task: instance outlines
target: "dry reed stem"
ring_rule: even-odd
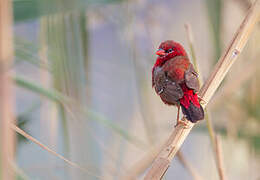
[[[135,179],[147,169],[156,157],[160,151],[161,151],[164,146],[165,145],[161,144],[155,146],[139,160],[127,170],[126,174],[123,175],[121,179],[127,180],[131,180]]]
[[[196,57],[194,48],[193,43],[193,37],[190,25],[186,23],[185,26],[186,31],[190,48],[191,49],[191,53],[193,61],[193,66],[194,64],[195,69],[200,75],[198,78],[199,79],[199,83],[200,85],[203,84],[202,78],[201,78],[201,74],[198,67],[197,63],[197,59]],[[207,109],[206,108],[204,109],[205,115],[205,119],[207,123],[207,128],[209,132],[210,138],[213,145],[216,143],[214,143],[215,141],[215,134],[212,122],[210,118],[209,117]]]
[[[223,163],[223,156],[222,149],[219,136],[217,134],[215,137],[215,145],[216,155],[216,159],[218,171],[220,178],[220,180],[226,180],[226,179]]]
[[[215,160],[216,166],[218,170],[219,176],[220,178],[225,177],[222,163],[221,164],[219,163],[220,161],[219,157],[222,157],[217,153],[220,153],[219,147],[216,146],[217,142],[216,141],[216,137],[214,129],[213,124],[210,117],[207,109],[206,108],[204,109],[205,115],[205,119],[207,123],[207,127],[209,134],[213,150],[215,156]],[[193,44],[193,39],[191,27],[190,28],[189,24],[185,24],[185,28],[187,33],[188,41],[189,41],[190,47],[192,54],[194,66],[196,71],[200,74],[197,64],[197,59],[195,55],[195,52]],[[200,75],[199,78],[199,83],[202,84],[202,79]],[[222,165],[221,167],[218,166]]]
[[[171,161],[179,149],[185,139],[194,125],[193,123],[186,122],[189,124],[190,128],[186,128],[181,125],[178,125],[171,134],[159,154],[156,158],[152,165],[151,169],[149,170],[144,179],[147,180],[156,180],[161,179],[168,168],[170,164]]]
[[[14,172],[12,166],[13,161],[14,163],[15,139],[15,135],[11,128],[11,124],[15,123],[14,112],[14,98],[12,81],[10,80],[9,75],[8,69],[12,63],[13,55],[13,42],[12,19],[12,2],[8,0],[0,0],[0,80],[1,84],[0,89],[0,142],[1,147],[0,150],[1,157],[0,155],[0,179],[9,180],[14,179]]]
[[[160,145],[155,146],[147,153],[139,160],[131,166],[121,178],[122,179],[127,180],[131,180],[135,179],[142,173],[146,170],[156,157],[161,150],[162,152],[162,150],[165,145],[161,143]],[[180,151],[177,154],[178,159],[189,172],[193,178],[195,180],[200,180],[202,179],[198,172],[196,170],[192,165],[191,163],[187,161]]]
[[[193,43],[193,38],[192,31],[190,25],[186,23],[184,26],[185,26],[186,31],[188,39],[189,44],[191,51],[193,62],[195,69],[200,75],[198,78],[199,79],[199,83],[200,85],[203,84],[202,77],[201,79],[201,74],[198,67],[197,63],[197,59],[196,57],[194,48]],[[204,109],[205,115],[205,119],[207,123],[207,127],[210,137],[211,141],[214,147],[215,141],[215,134],[212,122],[210,118],[209,117],[207,109],[206,108]]]
[[[232,0],[235,2],[239,4],[240,4],[240,5],[243,9],[245,12],[250,8],[251,4],[250,0]]]
[[[232,79],[232,81],[223,88],[223,90],[217,92],[214,97],[214,101],[212,101],[207,105],[211,108],[214,108],[218,106],[227,98],[231,95],[232,95],[234,91],[251,78],[252,78],[255,73],[259,68],[259,64],[257,61],[256,64],[254,63],[247,64],[247,65],[234,75],[234,77],[238,77],[240,78]],[[260,56],[260,53],[259,53],[252,59],[255,59]],[[246,72],[248,73],[243,73]]]
[[[59,154],[53,150],[36,139],[15,125],[11,125],[13,126],[11,128],[15,131],[29,140],[33,142],[42,148],[55,156],[64,161],[71,166],[72,166],[82,171],[99,179],[102,179],[102,177],[95,174],[96,173],[91,172],[85,168],[80,166],[74,162],[73,162],[69,160],[63,156]]]
[[[202,88],[200,92],[200,96],[204,98],[205,103],[204,107],[205,106],[212,96],[224,78],[226,74],[234,62],[235,60],[243,49],[255,25],[259,19],[259,0],[256,0],[255,2],[249,10],[249,11],[232,40],[226,51],[219,60],[210,76]]]
[[[252,31],[258,20],[259,16],[259,0],[256,0],[252,7],[250,8],[248,13],[236,33],[227,49],[218,62],[210,76],[205,83],[199,93],[201,98],[205,101],[202,102],[203,107],[205,107],[209,101],[224,78],[231,66],[242,50],[246,43]],[[190,128],[185,128],[180,124],[174,129],[166,143],[163,149],[159,154],[148,171],[144,179],[147,180],[157,180],[161,179],[167,170],[169,166],[171,161],[179,149],[194,125],[194,124],[186,120]],[[182,119],[185,120],[185,118]]]

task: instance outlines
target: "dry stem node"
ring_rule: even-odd
[[[199,93],[200,97],[206,102],[202,105],[205,107],[211,98],[222,81],[232,65],[242,50],[248,40],[250,35],[258,20],[259,16],[259,0],[256,0],[255,2],[249,10],[248,13],[234,36],[230,44],[216,65],[214,69],[209,77],[203,86]],[[191,128],[187,129],[179,125],[175,128],[166,142],[164,147],[155,160],[145,176],[144,180],[157,180],[161,179],[167,170],[169,166],[171,161],[194,125],[193,123],[189,122]],[[168,152],[167,149],[172,149]]]

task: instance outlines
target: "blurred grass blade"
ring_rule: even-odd
[[[15,64],[19,63],[23,61],[27,62],[37,67],[39,67],[49,71],[51,71],[51,69],[49,65],[40,61],[40,59],[37,54],[39,50],[36,43],[30,42],[27,41],[21,38],[17,38],[16,36],[15,41]]]
[[[16,76],[12,79],[14,79],[15,83],[19,86],[29,90],[36,93],[44,96],[51,100],[56,102],[58,103],[62,103],[63,101],[68,102],[69,100],[68,98],[61,95],[62,94],[58,92],[53,90],[49,90],[45,89],[38,85],[33,83],[26,80],[20,76]]]
[[[33,92],[46,97],[49,99],[58,103],[64,104],[68,104],[74,100],[54,90],[49,90],[45,89],[38,85],[33,83],[26,80],[20,76],[16,76],[12,78],[18,86],[29,90]],[[114,123],[98,113],[83,106],[82,110],[86,115],[90,117],[91,120],[94,120],[110,128],[115,132],[125,139],[129,142],[139,147],[139,148],[143,148],[144,147],[144,143],[140,140],[130,135],[124,130],[115,124]]]
[[[222,4],[223,4],[222,0],[205,0],[206,7],[208,12],[209,26],[210,24],[209,30],[210,28],[212,36],[215,52],[214,60],[216,63],[221,54],[222,49],[221,48],[222,43],[221,42],[221,36],[220,38],[221,31],[220,33],[221,27],[221,22]]]
[[[139,139],[129,134],[124,130],[118,126],[114,124],[111,120],[109,120],[103,116],[96,112],[88,109],[87,108],[84,112],[89,116],[102,124],[107,125],[105,126],[109,127],[119,134],[122,137],[128,141],[135,145],[139,148],[143,149],[145,146],[144,142],[143,142]]]
[[[14,12],[14,20],[17,22],[22,21],[39,18],[40,16],[53,14],[58,13],[62,13],[75,10],[80,11],[78,10],[83,10],[92,4],[96,4],[111,3],[120,2],[123,0],[77,0],[73,1],[67,0],[63,0],[59,1],[55,0],[13,0]]]

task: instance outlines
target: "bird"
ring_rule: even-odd
[[[177,122],[175,127],[180,123],[186,126],[187,122],[180,120],[179,116],[181,107],[183,114],[189,122],[195,123],[200,120],[204,119],[204,111],[200,103],[200,99],[198,96],[198,92],[200,87],[198,78],[198,74],[195,70],[189,59],[185,50],[181,44],[172,40],[168,40],[163,42],[162,42],[156,52],[157,58],[152,69],[152,86],[165,104],[170,105],[177,106],[178,109],[177,114]]]

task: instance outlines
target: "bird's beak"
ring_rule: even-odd
[[[156,51],[156,53],[158,56],[162,56],[166,55],[165,51],[162,49],[160,49]]]

